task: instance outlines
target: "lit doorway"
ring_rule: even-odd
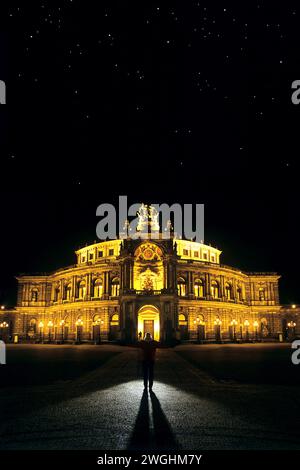
[[[154,320],[144,320],[144,335],[148,333],[150,333],[153,338],[154,336]]]
[[[143,339],[145,336],[145,334],[149,332],[155,340],[159,341],[160,337],[160,318],[159,311],[156,306],[150,305],[145,305],[139,309],[138,314],[138,322],[137,337],[141,333]]]

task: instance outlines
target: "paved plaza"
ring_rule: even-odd
[[[143,392],[139,352],[136,348],[110,345],[8,345],[7,366],[1,366],[0,411],[2,419],[0,425],[0,449],[124,449],[148,450],[280,449],[300,449],[300,432],[298,424],[300,413],[299,379],[300,368],[291,364],[291,350],[288,344],[247,344],[241,345],[184,345],[173,348],[158,349],[153,394]]]

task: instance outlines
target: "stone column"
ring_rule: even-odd
[[[86,299],[89,300],[90,300],[91,296],[91,273],[88,273],[86,276],[86,287],[87,285],[86,294]]]
[[[163,263],[164,277],[163,275],[164,279],[164,283],[163,287],[164,289],[168,289],[168,263],[165,259]]]
[[[232,293],[233,300],[236,302],[237,300],[237,285],[236,280],[237,279],[233,278],[232,283],[233,292]]]
[[[134,287],[134,278],[133,263],[131,259],[130,264],[130,289],[133,289]]]
[[[51,299],[49,299],[53,302],[55,298],[55,290],[56,286],[54,282],[53,282],[51,286]]]
[[[223,301],[224,301],[225,295],[224,277],[224,275],[220,275],[220,296],[222,300]]]
[[[60,300],[61,304],[64,298],[64,281],[65,280],[61,279],[60,284]]]
[[[193,275],[192,271],[188,271],[188,296],[190,297],[194,297],[193,284]]]
[[[125,291],[129,289],[130,287],[130,274],[129,261],[130,260],[126,259],[123,266],[123,288]]]
[[[30,296],[29,298],[30,294],[29,283],[26,283],[25,295],[25,299],[27,303],[27,306],[29,301],[30,301]]]
[[[176,292],[177,290],[177,274],[176,265],[172,260],[171,262],[172,269],[171,282],[171,287],[172,291]]]
[[[124,266],[122,262],[120,265],[120,294],[123,290],[123,276]]]
[[[73,276],[72,279],[72,287],[71,296],[71,300],[74,302],[76,294],[76,283],[77,279],[76,276]]]
[[[205,273],[205,295],[209,300],[211,295],[210,288],[210,275],[209,273]]]
[[[105,271],[104,274],[104,294],[105,296],[109,296],[109,271]]]
[[[255,298],[253,284],[250,280],[250,301],[252,304],[255,300]]]
[[[171,289],[172,287],[172,277],[173,275],[171,266],[171,262],[170,259],[167,263],[166,268],[166,275],[167,285],[167,289]]]

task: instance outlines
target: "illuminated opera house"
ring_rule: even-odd
[[[275,273],[249,273],[221,264],[221,251],[209,245],[177,238],[174,233],[166,240],[158,234],[155,239],[125,238],[99,242],[76,250],[76,264],[47,274],[39,275],[21,275],[17,277],[18,283],[17,306],[10,315],[12,322],[12,334],[18,334],[19,338],[38,341],[91,342],[110,341],[133,342],[148,332],[161,342],[184,341],[238,341],[256,340],[264,338],[277,339],[284,328],[282,307],[279,301],[278,283],[280,276]]]

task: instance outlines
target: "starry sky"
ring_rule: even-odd
[[[223,262],[250,271],[278,271],[281,275],[281,300],[285,303],[300,302],[298,285],[300,256],[298,248],[299,182],[298,128],[300,108],[291,103],[291,83],[300,78],[300,6],[295,2],[250,1],[246,2],[204,1],[106,1],[96,2],[76,0],[22,2],[11,0],[0,14],[0,78],[7,84],[7,104],[0,107],[1,240],[3,249],[0,277],[0,303],[14,304],[15,276],[20,272],[46,271],[74,263],[73,250],[95,239],[96,207],[103,202],[116,203],[119,194],[127,194],[130,202],[205,203],[205,240],[223,250]]]

